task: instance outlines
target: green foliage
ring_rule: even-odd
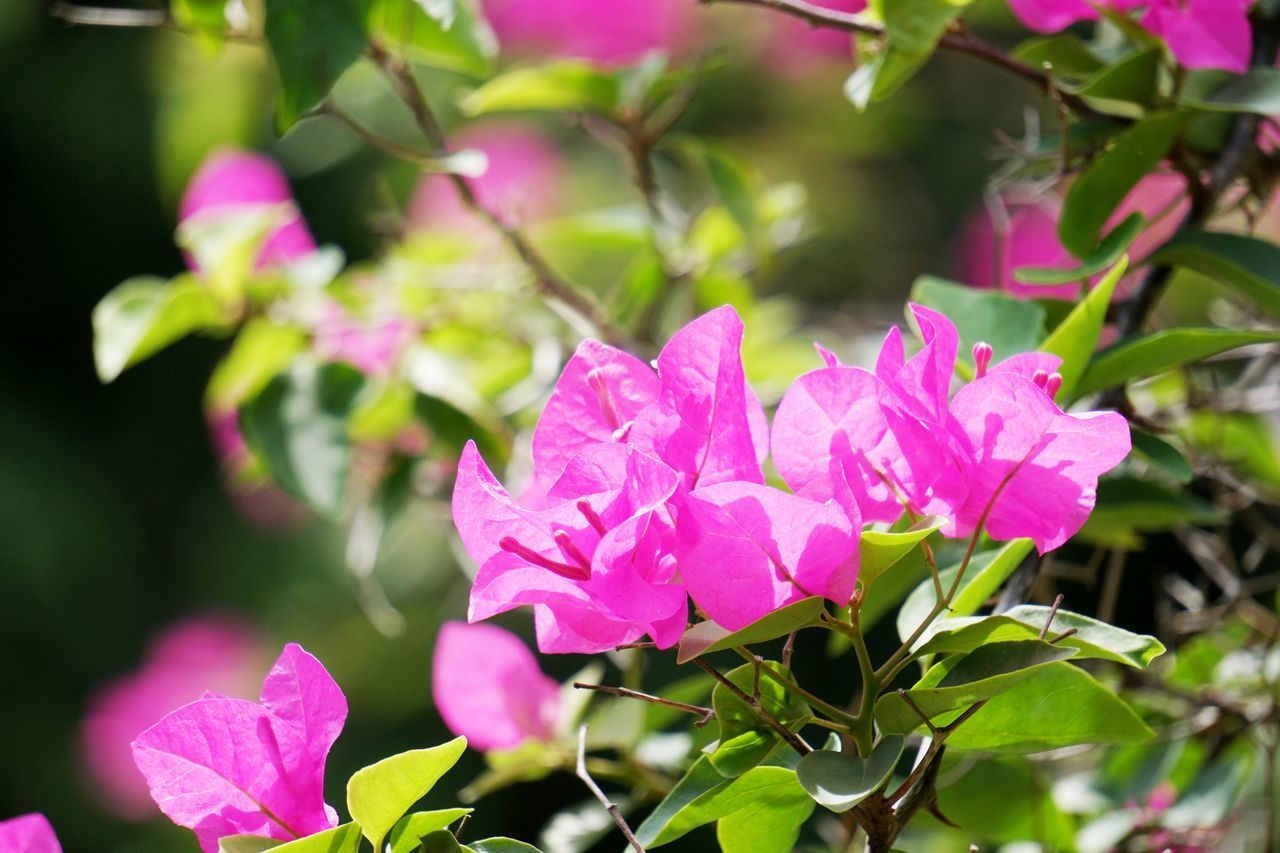
[[[454,766],[466,748],[466,739],[461,737],[440,746],[405,752],[385,759],[356,772],[347,783],[347,810],[359,824],[364,835],[377,851],[381,849],[383,840],[409,809],[432,789],[438,780]]]
[[[1031,284],[1054,285],[1076,282],[1085,282],[1119,263],[1124,254],[1140,235],[1147,224],[1141,213],[1133,213],[1127,217],[1101,240],[1095,250],[1077,267],[1070,269],[1026,267],[1014,269],[1014,276],[1020,281]]]
[[[890,734],[881,738],[868,757],[864,759],[834,751],[818,750],[803,756],[796,766],[797,778],[803,787],[817,803],[836,813],[846,812],[873,793],[889,779],[906,747],[906,739],[902,735]]]
[[[960,339],[958,369],[965,378],[973,376],[972,346],[981,341],[992,345],[998,359],[1036,349],[1044,335],[1045,309],[1035,302],[1018,300],[1003,293],[952,283],[928,275],[916,280],[912,288],[911,299],[946,314],[956,325]]]
[[[1178,366],[1192,363],[1217,354],[1252,344],[1273,343],[1280,341],[1280,333],[1225,329],[1181,327],[1161,330],[1148,335],[1120,342],[1094,356],[1076,388],[1078,396],[1121,385],[1132,380],[1149,377]]]
[[[283,842],[273,839],[247,835],[228,836],[219,840],[219,853],[258,853],[268,850],[290,853],[358,853],[361,836],[360,827],[355,823],[347,823],[329,830],[288,842]]]
[[[1280,70],[1256,66],[1243,75],[1233,75],[1201,97],[1187,93],[1181,99],[1182,104],[1204,110],[1255,113],[1261,115],[1273,115],[1280,112]]]
[[[1059,393],[1062,401],[1069,402],[1077,397],[1077,387],[1089,364],[1101,336],[1114,290],[1127,269],[1127,260],[1122,259],[1072,310],[1039,347],[1043,351],[1058,355],[1063,362],[1059,369],[1063,381]]]
[[[1151,262],[1177,265],[1203,273],[1237,289],[1270,314],[1280,315],[1280,248],[1268,241],[1243,235],[1206,231],[1185,231],[1178,234],[1155,253]]]
[[[1157,100],[1163,50],[1153,47],[1132,54],[1111,65],[1104,67],[1081,84],[1070,89],[1077,94],[1097,100],[1125,102],[1145,109],[1153,106]]]
[[[760,764],[780,746],[781,738],[751,705],[723,684],[717,683],[712,693],[712,703],[719,729],[719,743],[710,756],[711,765],[721,774],[727,777],[739,776]],[[770,672],[789,678],[789,671],[777,663],[766,661],[758,665],[747,663],[727,673],[726,677],[747,696],[756,697],[764,710],[785,727],[797,729],[810,714],[807,704],[770,676]]]
[[[572,111],[597,113],[608,116],[614,115],[620,103],[621,89],[617,75],[599,70],[590,63],[578,60],[563,60],[542,65],[514,68],[490,80],[467,95],[459,105],[469,116],[501,111]]]
[[[817,624],[824,607],[824,599],[819,596],[813,596],[787,605],[765,616],[748,626],[736,632],[730,632],[709,620],[701,622],[687,630],[680,640],[678,655],[678,663],[685,663],[700,655],[768,641]]]
[[[287,129],[323,100],[345,70],[355,62],[367,45],[367,34],[358,0],[265,0],[265,34],[280,83],[277,118],[280,129]]]
[[[860,557],[859,568],[859,581],[865,591],[880,577],[919,546],[923,541],[938,530],[943,523],[941,519],[925,518],[900,532],[864,531],[859,540]]]
[[[812,811],[814,803],[798,782],[795,771],[783,767],[765,766],[757,767],[733,779],[725,779],[700,760],[637,831],[637,839],[646,847],[658,847],[676,840],[696,828],[718,821],[729,823],[725,833],[733,846],[722,844],[725,850],[755,850],[761,853],[786,853],[793,848],[800,827]],[[744,838],[751,839],[754,846],[741,846]]]
[[[391,830],[387,839],[391,853],[415,853],[423,837],[446,828],[464,816],[472,813],[473,809],[463,808],[449,809],[411,813],[398,820]]]
[[[487,26],[474,10],[472,3],[455,0],[367,0],[367,29],[373,38],[395,52],[423,65],[482,77],[491,71],[497,52],[497,44]]]
[[[152,277],[141,277],[128,280],[115,288],[97,304],[93,313],[94,357],[98,375],[103,382],[111,382],[127,369],[194,331],[219,328],[224,320],[222,308],[194,276],[184,275],[170,281]]]

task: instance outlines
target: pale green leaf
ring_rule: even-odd
[[[380,850],[383,838],[410,808],[431,790],[439,779],[456,763],[466,748],[466,738],[460,737],[440,746],[401,753],[359,770],[347,781],[347,810],[359,824],[375,850]]]

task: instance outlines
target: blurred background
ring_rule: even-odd
[[[181,190],[206,153],[228,143],[264,151],[282,163],[317,241],[339,245],[353,262],[376,255],[385,200],[407,201],[417,177],[333,126],[303,126],[277,141],[272,124],[273,74],[262,51],[232,44],[216,55],[174,33],[69,26],[51,18],[42,0],[0,2],[0,160],[4,165],[7,319],[0,365],[0,626],[0,815],[45,811],[69,851],[170,851],[190,848],[189,835],[161,820],[123,821],[120,808],[92,796],[80,725],[95,692],[160,655],[154,640],[166,627],[193,616],[210,617],[240,641],[243,665],[227,679],[250,696],[282,642],[297,640],[324,662],[348,695],[352,714],[330,762],[331,802],[341,802],[341,779],[372,759],[448,736],[430,701],[431,644],[442,620],[464,616],[467,582],[454,556],[447,516],[437,505],[399,526],[378,569],[379,582],[406,618],[406,631],[389,639],[354,605],[358,592],[343,561],[344,532],[305,513],[246,506],[230,492],[202,413],[203,386],[227,342],[205,338],[186,341],[103,386],[94,374],[90,317],[94,304],[116,284],[135,274],[176,275],[184,266],[172,237]],[[768,184],[796,183],[809,193],[804,234],[758,282],[794,330],[820,322],[826,342],[845,348],[901,319],[903,301],[916,275],[952,274],[956,237],[1008,143],[1027,134],[1032,90],[965,59],[942,54],[893,101],[858,114],[840,92],[853,63],[847,41],[815,43],[808,29],[755,10],[695,6],[689,9],[715,65],[677,129],[715,140],[753,164]],[[583,128],[553,116],[532,123],[563,161],[555,209],[582,212],[633,199],[627,170]],[[585,797],[577,781],[562,774],[538,785],[536,798],[520,785],[484,801],[473,832],[534,839],[547,813]],[[1016,37],[1006,13],[992,4],[968,16],[996,39]],[[471,753],[431,798],[443,804],[482,767]],[[805,343],[786,350],[791,374],[818,364]],[[582,659],[545,657],[542,664],[559,679],[581,668]],[[504,621],[529,636],[527,617]]]

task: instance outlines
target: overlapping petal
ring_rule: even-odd
[[[32,813],[0,822],[0,849],[9,853],[62,853],[62,849],[49,822],[42,814]]]

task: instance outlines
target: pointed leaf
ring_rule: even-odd
[[[819,596],[812,596],[789,604],[757,620],[739,631],[731,632],[710,620],[699,623],[687,630],[680,640],[677,662],[683,664],[698,656],[735,647],[761,643],[787,635],[794,631],[817,625],[826,600]]]
[[[270,849],[286,853],[358,853],[362,831],[357,823],[351,822],[335,828],[280,845]]]
[[[306,112],[320,103],[340,76],[360,55],[366,46],[367,38],[359,9],[355,0],[265,0],[265,34],[281,85],[278,112],[280,128],[287,129]]]
[[[793,804],[801,798],[808,804],[813,802],[800,786],[794,771],[780,767],[765,766],[755,768],[735,779],[714,787],[691,801],[675,812],[656,835],[649,841],[640,840],[648,847],[657,847],[675,840],[697,828],[747,809],[770,809]]]
[[[902,735],[891,734],[883,736],[866,759],[837,752],[819,750],[802,757],[797,765],[796,771],[799,782],[817,803],[836,813],[845,812],[874,792],[890,777],[905,748],[906,740]]]
[[[1179,365],[1191,363],[1243,346],[1280,341],[1280,332],[1252,331],[1211,328],[1184,328],[1160,330],[1149,335],[1122,341],[1097,354],[1089,364],[1076,390],[1078,396],[1121,385],[1129,381],[1153,376]]]
[[[1063,360],[1058,372],[1062,377],[1062,384],[1057,397],[1065,404],[1077,398],[1076,388],[1085,372],[1098,343],[1115,288],[1127,269],[1127,257],[1123,259],[1080,301],[1038,348],[1042,351],[1057,355]]]
[[[1153,264],[1171,264],[1195,270],[1238,289],[1271,314],[1280,314],[1280,247],[1263,239],[1241,235],[1204,231],[1193,231],[1179,234],[1159,249],[1151,258]]]
[[[415,853],[423,837],[439,830],[443,830],[467,814],[471,814],[475,810],[468,808],[449,809],[410,813],[397,822],[387,838],[391,853]]]
[[[456,763],[466,748],[466,739],[461,737],[440,746],[401,753],[364,768],[353,775],[347,785],[348,811],[359,824],[376,851],[381,849],[382,840],[412,805],[425,796],[442,776]]]
[[[169,281],[153,277],[132,278],[116,287],[101,300],[93,311],[94,355],[98,376],[103,383],[111,382],[126,369],[195,331],[219,326],[222,321],[222,312],[217,302],[195,277],[184,275]]]
[[[1074,269],[1063,269],[1051,267],[1024,267],[1013,270],[1014,277],[1024,283],[1042,285],[1054,285],[1086,281],[1103,272],[1117,263],[1142,232],[1147,223],[1142,214],[1134,212],[1110,231],[1101,241],[1095,250]]]
[[[944,521],[936,518],[925,518],[901,532],[884,532],[868,530],[861,534],[859,542],[860,549],[859,580],[865,590],[886,571],[896,564],[941,526]]]

